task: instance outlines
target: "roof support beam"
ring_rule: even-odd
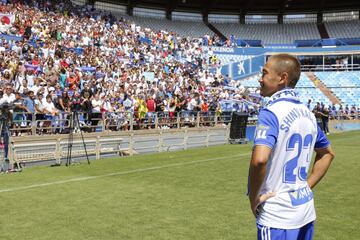
[[[277,17],[277,23],[279,24],[283,24],[283,13],[279,13]]]
[[[129,16],[133,16],[133,9],[136,4],[136,1],[134,1],[128,0],[127,2],[127,6],[126,11]]]
[[[204,1],[204,4],[202,9],[203,9],[202,13],[205,14],[207,14],[208,15],[210,11],[211,13],[212,8],[217,4],[219,0],[206,0],[208,1]]]
[[[240,10],[239,18],[240,24],[245,24],[245,14],[246,16],[245,11],[241,10]]]
[[[168,20],[172,20],[172,13],[176,8],[178,5],[178,1],[180,0],[175,0],[171,1],[168,1],[167,7],[166,10],[166,17]]]
[[[319,11],[317,14],[317,24],[319,25],[323,23],[323,15],[322,11]]]
[[[217,0],[206,0],[208,1],[204,1],[204,3],[202,13],[203,21],[206,23],[208,23],[208,17],[209,13],[214,5],[219,1]]]

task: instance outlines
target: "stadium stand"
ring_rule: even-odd
[[[325,25],[329,35],[332,38],[355,38],[360,36],[360,20],[353,20],[349,21],[345,21],[331,22],[326,22]]]
[[[199,43],[190,38],[184,39],[172,33],[144,28],[128,20],[121,19],[118,21],[104,11],[96,10],[88,6],[75,6],[62,2],[35,2],[31,5],[17,4],[16,9],[11,5],[1,5],[1,12],[18,17],[16,21],[3,28],[1,32],[6,36],[0,42],[2,63],[0,87],[0,103],[15,103],[14,116],[14,135],[24,132],[31,134],[58,133],[66,133],[71,111],[81,111],[80,125],[88,127],[93,131],[130,129],[134,125],[141,129],[145,123],[151,126],[163,124],[165,120],[175,121],[175,113],[181,113],[184,119],[194,125],[195,115],[199,112],[215,112],[219,101],[231,99],[237,89],[228,89],[226,94],[222,94],[224,86],[224,77],[220,74],[207,73],[208,66],[207,61],[201,61],[202,55]],[[204,94],[206,87],[216,87],[210,94]],[[155,125],[153,117],[156,113],[160,120]],[[180,125],[172,123],[172,127]],[[97,125],[102,121],[102,126]],[[66,11],[67,15],[62,14]]]
[[[214,26],[218,28],[224,35],[228,36],[234,35],[236,38],[254,40],[262,40],[262,44],[292,44],[295,40],[310,39],[320,39],[320,35],[317,28],[316,24],[312,23],[298,23],[276,24],[250,24],[218,23],[214,23]]]
[[[312,105],[317,102],[321,102],[327,105],[330,105],[331,103],[330,101],[315,85],[304,73],[301,73],[301,75],[296,87],[296,89],[300,95],[300,99],[302,99],[302,100],[305,105],[310,98],[312,101]],[[241,84],[245,87],[249,88],[251,91],[256,92],[259,85],[258,80],[260,76],[259,75],[255,75],[240,81]]]
[[[214,33],[202,22],[179,21],[172,21],[165,19],[146,18],[142,17],[128,17],[126,18],[133,21],[144,28],[149,28],[155,31],[161,31],[176,32],[178,36],[196,38],[201,38],[206,35],[213,35]]]
[[[259,83],[258,80],[260,76],[258,75],[254,75],[256,76],[253,76],[240,80],[240,82],[243,86],[251,88],[257,88],[259,87]]]
[[[1,60],[0,103],[6,101],[17,104],[14,117],[15,128],[31,130],[30,133],[53,133],[65,130],[71,110],[83,111],[80,124],[92,127],[92,131],[108,129],[129,129],[129,124],[134,120],[139,128],[145,123],[151,125],[153,113],[164,119],[172,119],[176,113],[183,114],[183,119],[187,119],[199,112],[220,112],[224,110],[219,103],[246,98],[244,89],[237,89],[238,85],[226,86],[232,81],[218,71],[213,73],[209,70],[221,61],[222,65],[243,60],[249,56],[230,54],[218,54],[216,62],[209,60],[209,52],[205,53],[202,45],[218,46],[221,42],[217,37],[210,37],[211,31],[202,20],[201,13],[191,13],[173,12],[173,21],[165,19],[165,11],[133,7],[134,16],[126,16],[127,8],[108,3],[96,2],[95,6],[84,5],[85,1],[75,1],[83,6],[73,6],[69,0],[52,2],[48,1],[35,1],[28,5],[27,1],[19,1],[14,5],[8,4],[0,5],[1,13],[7,15],[1,22],[0,56]],[[236,35],[243,39],[261,39],[266,44],[286,44],[302,38],[320,38],[315,23],[288,23],[284,24],[268,23],[238,24],[213,23],[227,35]],[[303,74],[298,87],[305,100],[310,96],[316,101],[328,104],[328,100],[312,84]],[[349,95],[342,91],[337,94],[345,101],[356,102],[357,88],[351,87],[354,92]],[[254,92],[258,86],[257,80],[254,77],[240,81],[242,85],[248,87]],[[98,122],[108,122],[99,128]],[[111,15],[107,10],[113,10]],[[190,22],[185,19],[194,20]]]

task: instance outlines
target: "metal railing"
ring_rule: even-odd
[[[356,71],[360,70],[360,65],[358,64],[332,64],[322,65],[324,64],[304,65],[305,64],[301,65],[301,71]]]
[[[144,115],[134,112],[116,112],[92,113],[78,112],[79,122],[74,121],[74,113],[65,113],[63,112],[56,116],[52,116],[40,114],[31,114],[18,112],[13,113],[14,119],[11,125],[10,132],[12,136],[41,135],[68,133],[70,125],[73,121],[76,130],[81,130],[85,132],[128,131],[146,129],[164,129],[175,128],[179,129],[183,127],[207,127],[221,125],[227,125],[231,120],[231,116],[232,112],[206,112],[183,111],[179,112],[149,112]]]

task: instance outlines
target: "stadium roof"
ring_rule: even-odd
[[[159,9],[165,9],[169,12],[176,11],[182,11],[208,13],[224,13],[247,14],[268,14],[291,13],[306,13],[340,11],[346,10],[347,11],[360,11],[360,0],[317,0],[319,1],[311,0],[117,0],[106,0],[109,2],[127,5],[133,7],[145,7]]]

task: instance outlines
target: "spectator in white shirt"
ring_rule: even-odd
[[[102,105],[103,107],[103,102],[100,98],[99,94],[95,94],[94,97],[95,98],[91,101],[92,103],[92,108],[93,108],[92,112],[95,113],[100,113],[101,111]]]
[[[11,84],[6,84],[5,86],[5,90],[3,95],[1,99],[0,100],[0,105],[5,103],[6,102],[10,104],[14,102],[15,100],[15,94],[13,92],[13,88]]]

